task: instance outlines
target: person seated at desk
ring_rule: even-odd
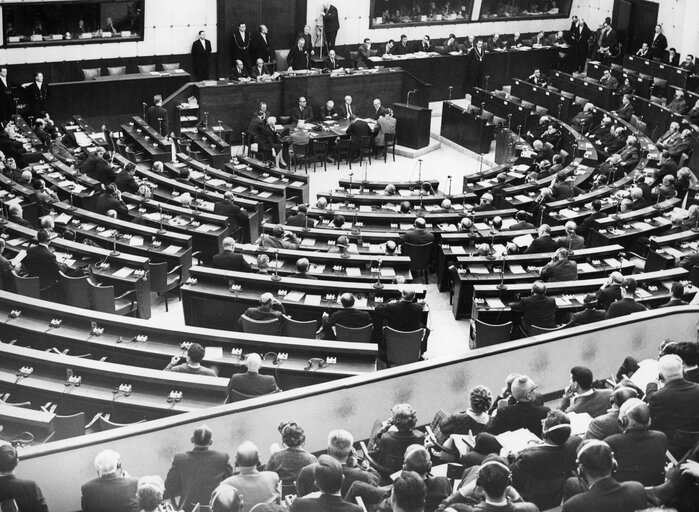
[[[552,46],[557,45],[567,45],[567,43],[564,32],[559,30],[559,31],[551,33],[547,38],[548,45]]]
[[[621,272],[616,271],[611,273],[607,280],[596,293],[598,308],[606,311],[612,303],[622,298],[621,285],[625,279]]]
[[[426,229],[426,220],[422,217],[417,217],[414,222],[413,228],[401,235],[402,242],[417,245],[422,245],[434,242],[434,234]]]
[[[252,269],[241,253],[235,253],[236,241],[231,237],[225,237],[222,242],[222,251],[218,254],[214,255],[212,263],[214,268],[217,268],[227,270],[245,272],[252,272]]]
[[[635,292],[638,284],[634,278],[628,277],[621,283],[621,287],[622,298],[612,303],[607,310],[606,319],[615,318],[628,315],[636,312],[645,311],[646,307],[635,301]]]
[[[536,68],[532,74],[527,79],[529,82],[541,87],[545,87],[549,84],[549,79],[546,75],[542,74],[540,68]]]
[[[332,71],[343,68],[343,66],[337,58],[336,53],[334,49],[333,49],[328,52],[328,56],[323,59],[323,64],[325,69]]]
[[[612,393],[611,389],[593,389],[593,373],[589,368],[581,366],[575,366],[570,371],[569,385],[565,389],[564,394],[560,403],[559,409],[568,413],[586,413],[594,418],[602,415],[608,410]]]
[[[352,122],[346,129],[346,134],[350,136],[355,150],[358,150],[359,148],[360,141],[362,137],[368,137],[370,138],[373,134],[373,130],[365,120],[361,118],[357,117]]]
[[[168,123],[168,112],[163,106],[163,100],[162,95],[156,94],[153,98],[154,105],[148,107],[145,113],[145,122],[161,135],[165,136],[169,134]]]
[[[557,238],[556,242],[559,246],[567,249],[570,251],[582,249],[584,248],[584,238],[576,233],[577,227],[576,223],[573,221],[567,221],[564,226],[565,232],[565,236]]]
[[[520,230],[530,230],[535,228],[535,225],[527,221],[527,219],[531,218],[530,214],[523,210],[519,210],[515,215],[516,222],[506,229],[513,231]]]
[[[296,272],[290,276],[297,279],[303,279],[316,280],[316,277],[308,273],[310,266],[310,261],[306,258],[299,258],[296,262],[295,266],[296,268]]]
[[[538,280],[532,284],[530,296],[521,298],[518,302],[512,303],[510,305],[511,310],[515,312],[522,312],[522,317],[521,322],[525,333],[529,335],[529,328],[532,326],[547,328],[556,328],[555,315],[557,306],[554,298],[548,297],[546,294],[547,288],[545,282]]]
[[[94,212],[98,214],[105,214],[110,210],[114,210],[117,214],[118,218],[127,219],[129,210],[127,206],[121,198],[121,193],[114,184],[111,184],[106,187],[104,192],[99,195],[95,201]]]
[[[677,161],[678,161],[683,153],[688,153],[690,147],[692,143],[692,132],[688,127],[680,132],[680,137],[672,144],[667,146],[666,150],[667,149],[671,157]]]
[[[661,183],[657,186],[652,189],[651,193],[656,199],[659,198],[660,202],[677,196],[677,192],[674,185],[675,180],[673,176],[668,174],[664,176]]]
[[[396,255],[397,253],[398,246],[395,241],[391,240],[388,240],[384,245],[384,254],[389,256]]]
[[[259,110],[253,115],[250,121],[246,130],[246,133],[248,137],[248,141],[247,142],[251,145],[258,142],[261,136],[261,133],[265,125],[265,116],[263,111]],[[259,149],[259,143],[258,145],[258,151]]]
[[[227,386],[229,396],[227,403],[231,402],[230,396],[232,391],[251,396],[258,396],[272,393],[276,393],[281,391],[278,387],[274,376],[269,375],[260,375],[259,371],[262,365],[262,360],[259,354],[255,353],[249,353],[245,360],[246,372],[232,375]],[[266,313],[262,315],[265,318],[255,318],[261,320],[272,318],[280,318],[282,314],[278,310],[270,309]],[[283,307],[279,302],[274,299],[271,293],[264,293],[261,298],[267,298],[269,303],[273,301],[276,303],[271,307]],[[250,316],[251,310],[259,310],[262,306],[259,308],[250,308],[245,312],[246,316]],[[269,314],[270,312],[276,315]]]
[[[685,289],[683,284],[679,282],[673,282],[671,286],[671,299],[667,302],[658,306],[658,308],[663,308],[677,306],[683,306],[689,303],[683,300]]]
[[[350,328],[359,328],[371,324],[372,320],[369,312],[361,310],[355,309],[355,298],[352,293],[346,292],[341,295],[340,299],[343,309],[336,311],[330,315],[326,312],[323,313],[322,320],[322,328],[323,338],[327,340],[334,340],[336,339],[333,327],[338,324]]]
[[[305,97],[301,96],[298,101],[298,106],[292,109],[289,114],[292,122],[297,123],[300,121],[307,122],[313,122],[313,113],[311,107],[307,105],[307,101]]]
[[[532,379],[526,375],[515,375],[510,386],[511,397],[504,401],[504,405],[500,405],[497,399],[493,404],[493,408],[498,404],[497,411],[488,425],[485,433],[479,434],[485,439],[510,431],[514,431],[521,428],[526,428],[539,437],[542,432],[542,422],[546,417],[551,409],[544,405],[540,395],[535,391],[538,387]]]
[[[288,67],[287,71],[306,70],[310,68],[310,55],[305,49],[305,38],[299,36],[295,46],[291,48],[287,57],[287,61]]]
[[[552,149],[558,147],[561,136],[561,132],[554,123],[550,123],[545,132],[541,136],[541,140],[545,145],[550,145]],[[552,153],[551,158],[553,159],[556,155]]]
[[[535,162],[540,162],[544,160],[551,161],[554,155],[553,151],[553,147],[550,143],[546,143],[541,140],[533,140],[532,146],[536,154],[535,158]],[[540,134],[543,135],[548,129],[548,124],[544,131]]]
[[[184,373],[215,377],[218,376],[214,371],[200,365],[205,355],[205,349],[200,343],[192,343],[187,352],[186,363],[178,364],[181,359],[179,356],[173,356],[171,360],[164,369],[166,371],[171,371],[177,373]]]
[[[325,105],[321,107],[320,113],[320,117],[322,121],[330,121],[330,120],[334,121],[340,118],[340,114],[339,109],[335,109],[335,104],[333,100],[328,100]]]
[[[680,115],[684,115],[688,112],[689,108],[685,96],[684,91],[680,89],[677,89],[673,98],[666,106],[666,108]]]
[[[257,245],[262,247],[282,249],[289,249],[296,250],[299,246],[299,241],[295,234],[290,232],[286,233],[282,225],[276,225],[273,229],[272,235],[264,233],[254,242]]]
[[[552,195],[554,201],[558,201],[571,198],[583,193],[582,189],[574,185],[574,175],[569,179],[565,171],[560,171],[557,175],[551,187]]]
[[[233,235],[239,228],[243,227],[247,217],[245,210],[238,205],[234,204],[235,196],[233,192],[229,190],[224,193],[222,201],[217,201],[214,205],[213,213],[217,215],[221,215],[228,218],[228,225]]]
[[[302,204],[297,207],[297,214],[289,217],[287,219],[286,225],[289,226],[301,227],[305,227],[312,226],[313,222],[308,220],[307,214],[308,208],[306,204]]]
[[[278,167],[285,168],[287,164],[284,160],[283,157],[282,145],[277,142],[276,135],[277,135],[276,126],[277,119],[273,116],[268,117],[265,125],[260,133],[260,137],[258,141],[259,150],[265,160],[272,156],[275,158],[275,165]]]
[[[492,193],[486,192],[481,197],[478,205],[474,206],[473,209],[474,212],[487,211],[491,211],[496,210],[493,204],[494,197]]]
[[[269,274],[269,266],[270,260],[268,255],[263,253],[257,256],[257,274]]]
[[[629,77],[627,76],[617,89],[614,94],[622,97],[625,95],[633,95],[635,92],[633,85]]]
[[[69,166],[77,163],[77,160],[74,154],[63,143],[61,134],[57,131],[51,132],[51,141],[49,145],[49,152],[60,161]]]
[[[599,84],[610,89],[616,90],[619,84],[617,79],[612,75],[610,69],[605,69],[602,76],[599,80]]]
[[[106,153],[106,149],[100,146],[84,160],[80,167],[80,171],[87,175],[87,176],[97,180],[106,185],[113,182],[116,175],[109,163],[103,158]]]
[[[648,59],[650,59],[650,50],[649,46],[647,42],[643,42],[642,45],[636,53],[636,56]]]
[[[395,47],[395,42],[393,39],[389,39],[384,46],[382,51],[381,54],[382,56],[387,55],[391,55],[394,47]]]
[[[541,224],[538,229],[538,236],[523,253],[528,254],[546,252],[555,252],[558,248],[558,244],[551,238],[551,227],[547,224]]]
[[[604,310],[596,309],[597,303],[597,296],[593,293],[589,293],[584,296],[583,302],[584,310],[573,314],[565,328],[597,322],[605,319],[606,312]]]
[[[246,79],[250,78],[250,76],[242,61],[243,60],[236,60],[234,66],[231,71],[231,78],[236,81],[240,81],[242,79]]]
[[[656,142],[656,146],[661,150],[665,149],[675,144],[680,139],[681,135],[680,129],[680,125],[677,121],[673,121],[668,128],[665,133],[658,138]]]
[[[526,41],[521,37],[521,33],[516,31],[513,35],[512,39],[510,39],[507,43],[508,48],[521,48],[522,46],[527,44],[527,41]]]
[[[339,253],[344,257],[348,257],[352,254],[358,254],[358,251],[356,247],[350,247],[349,239],[346,235],[342,235],[337,238],[336,243],[328,248],[328,253]]]
[[[461,46],[456,38],[455,34],[450,33],[448,38],[444,45],[446,53],[452,53],[457,52],[462,54],[463,52]]]
[[[500,50],[505,48],[506,44],[505,40],[500,37],[499,33],[494,33],[486,42],[485,48],[487,52],[488,51]]]
[[[340,114],[340,118],[345,119],[354,120],[357,116],[355,107],[352,106],[352,97],[349,95],[345,96],[343,105],[341,105],[339,110]]]
[[[405,55],[413,52],[409,45],[407,35],[402,34],[399,41],[393,49],[392,54],[395,55]]]
[[[388,109],[382,106],[380,99],[376,98],[373,101],[373,107],[374,111],[371,117],[375,120],[377,120],[388,113]]]
[[[33,130],[35,134],[40,140],[44,147],[48,147],[50,143],[51,139],[50,135],[46,130],[46,122],[41,118],[37,118],[34,123]]]
[[[662,62],[671,66],[679,67],[679,62],[680,56],[677,52],[676,48],[673,47],[669,48],[667,56],[662,58]]]
[[[359,68],[365,68],[370,66],[370,58],[372,54],[371,49],[371,42],[370,38],[366,38],[363,40],[363,44],[359,45],[357,50],[356,67]]]
[[[554,254],[550,262],[543,267],[540,272],[540,276],[543,280],[551,282],[570,281],[578,279],[577,267],[577,263],[568,259],[569,253],[567,249],[563,248],[559,248]]]
[[[633,135],[629,135],[626,139],[625,146],[616,153],[620,157],[620,161],[617,166],[626,174],[636,167],[640,159],[640,154],[637,137]]]
[[[2,285],[2,289],[13,292],[15,291],[14,278],[12,272],[14,268],[10,260],[4,257],[3,254],[6,244],[5,239],[0,238],[0,285]]]
[[[629,94],[625,94],[622,98],[622,103],[620,108],[613,111],[619,118],[629,123],[634,112],[634,108],[631,102],[631,97]]]
[[[424,35],[422,39],[419,47],[416,51],[427,52],[433,52],[434,50],[434,44],[431,40],[429,35]]]
[[[692,54],[688,54],[685,58],[685,60],[679,66],[690,74],[695,74],[695,66],[694,57]]]
[[[377,305],[375,309],[375,316],[381,325],[390,327],[396,330],[409,332],[425,327],[422,322],[423,305],[415,302],[416,294],[414,290],[409,288],[403,288],[401,291],[401,298],[397,301],[394,299],[386,303]],[[427,333],[423,340],[422,352],[426,348]]]
[[[585,135],[589,140],[599,146],[600,144],[600,140],[608,135],[612,131],[611,117],[605,114],[602,118],[599,124],[594,127],[590,126],[589,131]]]
[[[114,183],[120,191],[135,194],[138,192],[139,185],[135,178],[136,166],[133,162],[128,162],[125,166],[117,175]]]
[[[262,58],[258,58],[254,66],[251,71],[250,77],[255,80],[260,81],[271,76],[268,71]]]

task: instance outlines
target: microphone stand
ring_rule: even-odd
[[[163,220],[162,205],[160,204],[158,205],[159,211],[159,228],[157,232],[157,234],[161,235],[166,233],[166,231],[163,227]]]
[[[380,289],[384,288],[384,285],[383,285],[380,280],[381,272],[382,259],[378,259],[377,274],[377,281],[373,284],[373,288],[376,289]]]
[[[303,231],[306,232],[310,230],[310,229],[308,226],[308,216],[307,213],[304,217],[304,222]]]
[[[354,235],[359,235],[360,231],[361,231],[359,227],[357,225],[357,211],[356,207],[355,207],[353,215],[353,220],[352,224],[351,233]]]
[[[205,120],[205,129],[208,130],[209,128],[209,112],[204,112]]]
[[[452,196],[452,176],[450,175],[448,175],[449,184],[448,191],[448,197],[451,198]]]
[[[501,276],[500,282],[496,287],[498,290],[503,291],[507,289],[507,287],[504,283],[504,276],[506,261],[507,252],[506,251],[503,255],[501,271]]]
[[[619,200],[617,200],[617,205],[616,212],[611,217],[617,220],[620,218],[620,205],[621,201]]]
[[[158,132],[162,137],[163,133],[163,118],[160,118],[159,116],[158,120],[159,126],[159,130]],[[157,143],[157,140],[156,141]]]
[[[274,253],[275,260],[274,273],[271,277],[272,282],[273,281],[279,281],[282,279],[281,278],[278,274],[278,248]]]
[[[418,180],[420,188],[422,184],[421,171],[422,173],[422,164],[423,160],[422,159],[418,159],[419,166],[418,173]]]
[[[491,237],[488,250],[488,254],[486,256],[487,259],[491,261],[495,259],[494,252],[494,240],[495,230],[491,229],[490,233]]]
[[[142,103],[143,119],[145,119],[146,115],[147,103],[145,102]]]
[[[660,202],[660,191],[658,190],[656,204],[652,207],[657,210],[661,208],[659,204]],[[659,184],[658,189],[660,186]]]
[[[690,229],[694,232],[699,232],[699,215],[697,215],[695,219],[695,221],[694,226]]]
[[[508,130],[511,130],[511,123],[512,115],[511,113],[507,115],[507,126]]]
[[[73,191],[75,187],[73,184],[71,184],[67,186],[70,197],[70,205],[69,209],[70,211],[74,211],[77,209],[74,205],[74,198]]]
[[[453,86],[449,86],[448,88],[449,92],[448,100],[451,101],[452,99]]]
[[[119,256],[121,254],[117,249],[117,232],[115,232],[113,236],[113,246],[112,251],[110,251],[109,255],[115,257],[115,256]]]
[[[349,173],[349,186],[348,197],[351,197],[352,195],[352,189],[353,177],[353,173]]]
[[[0,199],[0,225],[4,226],[8,223],[8,219],[5,215],[5,203],[4,199]]]

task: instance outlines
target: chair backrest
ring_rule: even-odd
[[[386,133],[384,137],[385,145],[386,146],[395,146],[396,142],[396,134],[394,133]]]
[[[97,311],[108,313],[115,313],[115,297],[114,286],[107,286],[97,285],[88,280],[87,283],[93,309]]]
[[[144,65],[138,65],[139,73],[145,74],[148,73],[155,72],[156,68],[156,64],[148,64]]]
[[[288,70],[288,64],[287,60],[290,49],[284,49],[282,50],[275,50],[276,69],[280,72]]]
[[[160,263],[151,261],[149,264],[151,284],[151,290],[158,293],[162,293],[166,291],[167,287],[167,262],[160,262]]]
[[[357,342],[367,343],[371,342],[373,328],[373,324],[368,324],[362,327],[353,328],[341,325],[342,324],[335,324],[336,338],[338,341]]]
[[[313,154],[316,156],[327,156],[328,146],[328,142],[326,141],[314,141],[312,146],[313,150]]]
[[[180,65],[179,61],[174,63],[161,63],[163,71],[173,71],[179,69],[180,69]]]
[[[352,65],[352,67],[355,67],[356,69],[357,65],[358,55],[359,55],[358,51],[351,51],[349,52]]]
[[[432,249],[434,244],[432,241],[425,244],[421,244],[417,245],[408,243],[407,242],[403,244],[403,254],[409,256],[411,261],[411,270],[423,270],[428,266],[431,260]]]
[[[112,67],[107,67],[108,72],[110,76],[127,74],[126,73],[126,66],[116,66]]]
[[[56,415],[53,422],[54,428],[54,433],[51,439],[52,441],[56,441],[80,436],[85,434],[85,412],[79,412],[79,413],[67,416],[62,416]]]
[[[15,287],[18,294],[38,299],[40,298],[40,286],[39,277],[25,277],[17,275],[13,270],[13,275]]]
[[[259,334],[274,335],[278,334],[280,325],[280,320],[276,318],[274,319],[258,321],[250,318],[242,314],[241,319],[244,332],[248,333]]]
[[[142,420],[132,423],[121,424],[113,422],[105,418],[102,414],[98,418],[98,427],[99,431],[103,431],[110,430],[122,427],[145,422],[145,420]]]
[[[550,328],[542,327],[534,325],[530,325],[528,328],[528,336],[535,336],[540,334],[544,334],[556,331],[562,328],[564,326],[559,326]]]
[[[371,147],[371,137],[369,136],[361,136],[359,139],[359,144],[360,150],[364,150],[372,148]]]
[[[384,329],[384,333],[386,348],[386,358],[389,366],[400,365],[418,361],[420,358],[420,354],[422,342],[425,332],[424,327],[415,331],[399,331],[386,326]]]
[[[97,67],[99,68],[83,68],[82,71],[84,76],[84,80],[90,80],[94,77],[101,76],[101,68]]]
[[[352,143],[351,139],[337,139],[336,144],[336,148],[340,151],[350,151]]]
[[[282,335],[284,336],[314,339],[318,328],[317,325],[317,320],[303,321],[294,320],[288,316],[284,316]]]
[[[66,275],[61,271],[59,271],[59,279],[62,290],[63,290],[64,302],[69,305],[82,308],[89,309],[91,306],[90,293],[88,286],[88,277],[83,275],[79,277],[71,277]]]
[[[234,389],[229,388],[228,393],[229,393],[227,398],[226,403],[230,403],[248,399],[257,397],[261,395],[250,395],[242,393]]]
[[[510,340],[513,323],[510,321],[504,324],[489,324],[477,319],[475,321],[476,339],[476,348],[478,348],[492,345]]]

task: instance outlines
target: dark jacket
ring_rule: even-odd
[[[654,430],[630,430],[625,433],[621,433],[610,436],[604,440],[611,447],[618,465],[614,478],[618,481],[636,481],[648,486],[661,485],[664,481],[664,475],[665,455],[667,447],[667,438],[664,433]]]
[[[299,50],[297,45],[294,45],[294,47],[290,49],[289,53],[287,57],[287,62],[288,66],[295,70],[309,69],[310,65],[309,66],[310,60],[308,52],[304,50]]]
[[[82,486],[82,512],[138,512],[139,508],[137,503],[136,494],[138,479],[131,477],[124,477],[113,474],[91,480]]]
[[[378,486],[380,478],[377,472],[371,469],[367,470],[357,466],[349,466],[342,464],[343,477],[344,475],[340,492],[343,497],[346,496],[347,492],[354,481],[362,481],[374,486]],[[299,498],[318,490],[315,485],[314,471],[318,463],[314,463],[304,467],[300,472],[296,482],[296,486]]]
[[[252,272],[252,268],[242,255],[229,250],[225,250],[220,253],[213,256],[213,267],[221,269],[235,271]]]
[[[577,280],[578,276],[577,271],[577,262],[566,259],[564,260],[559,260],[551,261],[543,267],[540,274],[542,279],[552,282],[566,281],[573,280]]]
[[[555,252],[558,248],[558,244],[552,238],[549,234],[544,236],[541,236],[532,241],[529,247],[525,250],[525,254],[537,253],[546,252]]]
[[[341,496],[338,496],[321,493],[318,497],[298,498],[294,500],[290,508],[290,512],[361,512],[364,510],[358,505],[353,503],[349,503],[343,500]]]
[[[375,312],[375,318],[379,319],[384,325],[400,331],[414,331],[423,327],[422,320],[422,314],[423,308],[422,304],[406,302],[402,300],[394,303],[383,304],[376,307]]]
[[[566,327],[571,327],[579,325],[583,325],[599,321],[604,320],[606,314],[604,310],[592,309],[584,309],[586,310],[576,313],[574,313],[571,318]]]
[[[248,372],[231,375],[227,388],[229,392],[233,390],[246,395],[257,396],[277,392],[279,391],[274,376],[261,375],[257,372]]]
[[[521,298],[518,302],[510,304],[511,310],[514,311],[522,312],[522,319],[524,324],[528,327],[533,325],[548,328],[556,327],[555,319],[556,305],[555,299],[542,294],[534,294],[530,296]]]
[[[0,477],[0,503],[11,500],[14,500],[21,512],[48,512],[48,507],[40,489],[34,481],[18,478],[14,475],[7,475]]]
[[[536,435],[541,437],[542,429],[542,420],[546,417],[550,409],[549,407],[536,405],[530,402],[518,402],[498,409],[496,414],[487,427],[487,432],[496,435],[502,434],[504,432],[517,430],[521,428],[526,428]]]
[[[607,310],[612,303],[622,298],[621,288],[619,284],[613,284],[611,285],[599,290],[596,294],[597,298],[597,308]]]
[[[188,512],[198,503],[208,503],[212,492],[221,481],[234,473],[227,453],[211,450],[206,447],[195,447],[192,451],[176,454],[171,467],[168,472],[165,482],[166,496],[180,496],[179,506]]]
[[[59,266],[56,257],[52,251],[44,245],[40,244],[27,249],[27,254],[23,262],[24,267],[30,276],[39,276],[40,288],[45,288],[59,280]]]
[[[628,315],[637,312],[646,310],[645,306],[630,298],[623,298],[614,302],[609,307],[605,318],[609,319]]]
[[[121,201],[111,194],[105,192],[98,196],[95,202],[94,211],[99,214],[105,215],[110,210],[116,211],[119,218],[125,219],[128,215],[128,207]]]
[[[134,194],[138,193],[139,186],[137,182],[134,177],[130,174],[122,170],[119,174],[116,175],[116,179],[114,181],[118,189],[123,192],[128,192]]]
[[[663,432],[667,435],[670,446],[674,446],[674,436],[677,429],[692,431],[699,430],[699,392],[699,385],[682,378],[669,382],[661,389],[651,395],[648,399],[653,429]]]
[[[168,114],[166,109],[157,105],[152,105],[146,110],[145,117],[146,123],[163,136],[169,134],[168,125]],[[162,119],[162,129],[160,128],[161,124],[160,119]]]
[[[209,62],[212,51],[211,41],[207,40],[202,44],[201,40],[197,39],[192,45],[191,51],[193,68],[195,79],[201,80],[205,80],[209,78]]]
[[[637,482],[629,482],[619,483],[611,476],[595,483],[590,490],[574,496],[563,503],[561,512],[633,512],[646,508],[647,499],[643,485]]]

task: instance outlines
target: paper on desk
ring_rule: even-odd
[[[602,260],[608,265],[612,267],[618,267],[620,266],[620,262],[617,259],[613,258],[606,258]]]
[[[480,181],[479,180],[476,184],[482,187],[490,187],[494,184],[490,181],[484,180]]]
[[[311,247],[315,245],[316,241],[316,239],[314,238],[305,238],[301,241],[300,245],[306,247]]]
[[[468,268],[469,272],[473,274],[489,274],[490,272],[486,266],[484,265],[469,265]]]
[[[304,298],[305,294],[304,292],[296,291],[292,291],[288,293],[287,293],[284,299],[288,301],[295,302],[299,302]]]
[[[426,205],[424,208],[425,210],[430,212],[440,210],[442,206],[438,205]]]
[[[321,301],[321,296],[319,295],[315,295],[307,294],[305,297],[304,303],[307,305],[320,305]]]
[[[381,244],[370,244],[369,247],[369,253],[372,254],[376,254],[383,253],[385,247]]]
[[[167,254],[175,254],[182,249],[181,248],[181,247],[174,245],[170,245],[161,251]]]
[[[593,419],[589,413],[585,412],[580,413],[572,412],[568,412],[567,415],[569,416],[571,428],[571,435],[584,436],[586,433],[592,420]]]
[[[526,195],[520,194],[515,196],[515,200],[516,198],[518,201],[523,203],[530,202],[533,200],[532,198]]]
[[[408,197],[412,195],[410,190],[408,189],[398,189],[398,192],[400,196],[404,197]]]
[[[144,245],[144,240],[142,236],[137,235],[133,235],[129,241],[129,245],[132,246],[140,246]]]
[[[528,234],[524,235],[523,235],[513,238],[512,242],[519,248],[523,248],[528,247],[532,243],[534,239],[532,235]]]
[[[580,262],[577,266],[578,268],[578,272],[581,272],[585,273],[590,272],[594,272],[595,268],[591,265],[588,263],[584,262]]]
[[[276,176],[270,176],[265,178],[262,181],[269,183],[273,183],[279,180],[278,179]]]
[[[466,254],[465,248],[462,246],[450,246],[451,253],[457,255],[462,255]]]
[[[360,205],[359,207],[359,211],[362,212],[371,212],[372,208],[371,209],[371,205]]]
[[[309,273],[314,274],[321,274],[324,272],[326,265],[322,264],[312,264],[309,269]]]
[[[502,309],[505,308],[505,304],[498,298],[486,298],[486,302],[490,308],[498,309]]]
[[[127,277],[133,273],[135,269],[128,267],[125,266],[114,272],[113,273],[112,275],[116,277],[122,278],[126,278]]]
[[[514,431],[509,431],[499,435],[496,438],[503,448],[509,452],[518,453],[535,443],[539,442],[540,440],[537,436],[527,429],[522,428]]]
[[[576,212],[570,209],[566,208],[563,209],[558,212],[562,216],[566,218],[573,218],[577,215]]]
[[[639,298],[644,299],[652,297],[652,294],[642,288],[637,288],[635,292],[635,293]]]
[[[267,198],[268,198],[272,196],[272,192],[266,191],[265,191],[257,193],[258,197]]]
[[[643,230],[648,230],[652,229],[652,226],[645,222],[639,221],[638,222],[634,222],[630,225],[638,230],[645,231]]]
[[[292,187],[300,187],[304,185],[303,182],[299,181],[295,181],[287,185],[289,186]]]
[[[510,263],[509,268],[510,273],[515,274],[522,274],[526,273],[526,271],[521,265],[515,264],[511,264]]]
[[[403,230],[408,230],[412,228],[412,224],[408,223],[401,223],[400,225],[400,229]]]
[[[217,226],[210,224],[202,224],[195,229],[195,230],[201,232],[208,232],[213,231],[217,229]]]
[[[359,308],[366,308],[368,303],[367,297],[363,297],[361,298],[357,298],[355,301],[355,306]]]
[[[487,230],[491,227],[486,223],[481,222],[477,222],[475,223],[474,224],[475,228],[480,231],[481,230]]]
[[[82,229],[87,230],[91,230],[97,227],[97,225],[96,223],[92,223],[88,222],[86,223],[82,223],[81,225]]]
[[[346,267],[345,273],[346,272],[347,277],[357,277],[361,276],[361,269],[357,267]]]
[[[225,185],[225,180],[217,178],[213,178],[215,179],[210,179],[207,183],[211,186],[216,187],[220,187]]]
[[[381,270],[381,276],[384,277],[394,277],[397,275],[396,274],[395,270],[391,267],[382,267]]]
[[[680,259],[684,257],[684,253],[681,251],[673,247],[665,247],[664,250],[667,254],[669,254],[675,258]]]
[[[10,262],[13,267],[14,267],[21,263],[26,256],[27,254],[26,250],[22,249],[18,253]]]
[[[507,229],[511,226],[515,224],[516,224],[517,221],[513,218],[509,217],[508,218],[504,218],[502,222],[502,227],[503,229]]]
[[[249,264],[256,264],[257,260],[257,258],[253,255],[247,254],[243,254],[243,259]]]
[[[246,189],[247,191],[247,187],[243,186],[239,186],[233,189],[233,191],[237,193],[240,193],[245,191]]]
[[[204,357],[208,360],[217,359],[223,359],[223,347],[218,347],[206,346],[205,349],[205,353]]]
[[[68,224],[72,218],[73,217],[65,213],[61,213],[54,219],[55,223],[60,224]]]
[[[112,229],[108,229],[98,233],[99,235],[105,238],[109,238],[113,236],[116,232],[116,231]]]
[[[555,297],[555,301],[557,306],[570,306],[571,304],[570,300],[564,297]]]

